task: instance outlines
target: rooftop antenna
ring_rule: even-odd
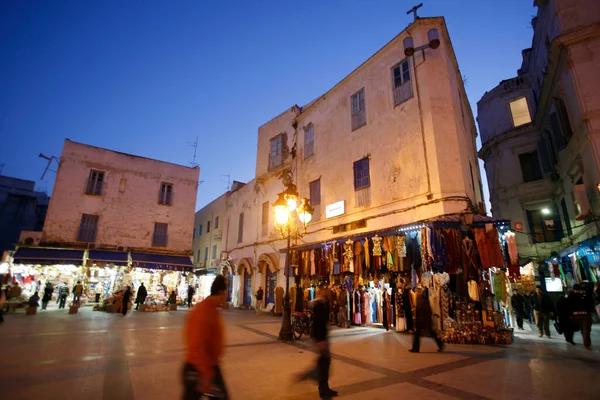
[[[226,183],[227,183],[227,191],[231,190],[231,178],[230,174],[225,174],[227,175],[222,175],[222,177],[227,177],[227,181],[226,181],[222,179],[221,178],[221,182]]]
[[[188,145],[194,148],[193,158],[192,162],[188,163],[193,167],[197,167],[199,166],[196,162],[197,151],[198,143],[198,136],[194,142],[188,142]]]
[[[54,156],[49,157],[44,155],[45,154],[40,153],[38,158],[42,158],[49,161],[40,179],[41,180],[43,180],[45,176],[48,171],[56,173],[56,171],[50,169],[51,164],[53,160],[56,161],[57,164],[60,164],[59,163],[58,159]]]
[[[414,17],[414,21],[415,21],[419,18],[417,14],[417,10],[424,5],[421,3],[419,4],[406,12],[407,16],[408,15],[412,12]]]

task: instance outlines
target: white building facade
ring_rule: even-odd
[[[535,2],[539,14],[531,21],[534,31],[532,47],[523,51],[523,61],[516,77],[500,82],[499,86],[486,93],[478,103],[478,120],[482,142],[480,156],[484,161],[489,185],[493,216],[511,220],[515,231],[520,254],[523,260],[545,260],[553,253],[599,234],[594,215],[600,212],[599,193],[600,173],[599,143],[600,123],[600,81],[596,78],[600,67],[600,2],[581,0],[575,1],[551,0]]]
[[[266,304],[272,301],[276,287],[285,287],[285,242],[275,228],[272,204],[283,189],[282,175],[291,176],[301,197],[309,197],[315,212],[304,237],[293,240],[293,246],[303,246],[428,220],[445,215],[454,215],[477,208],[483,201],[475,141],[476,129],[444,18],[419,18],[329,91],[304,107],[293,106],[259,128],[255,179],[229,195],[227,203],[227,227],[225,252],[231,266],[234,305],[254,305],[254,292],[261,286],[266,290]],[[410,57],[405,56],[403,42],[409,35],[417,46],[429,43],[428,33],[435,28],[439,34],[439,48],[428,47]]]

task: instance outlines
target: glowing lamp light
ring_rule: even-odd
[[[275,221],[280,225],[284,225],[288,222],[289,216],[289,212],[286,206],[276,206],[274,207],[275,211]]]
[[[312,206],[310,206],[310,202],[308,199],[304,198],[301,202],[300,208],[298,210],[298,216],[301,222],[305,225],[306,225],[311,221],[314,210]]]
[[[279,193],[277,201],[273,205],[275,212],[275,220],[277,224],[281,225],[285,225],[289,218],[289,213],[288,206],[287,202],[283,193]]]
[[[287,207],[290,212],[293,212],[297,207],[297,201],[295,197],[294,197],[291,196],[287,197]]]
[[[549,215],[551,213],[549,209],[548,208],[544,208],[541,210],[542,214],[547,215]]]

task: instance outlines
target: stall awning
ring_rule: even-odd
[[[60,249],[38,248],[30,247],[32,248],[19,247],[14,256],[14,264],[37,264],[41,265],[66,264],[81,265],[83,261],[84,250]]]
[[[142,253],[137,253],[131,252],[133,267],[152,269],[179,271],[192,272],[194,268],[193,264],[189,256],[177,256]]]
[[[90,250],[88,259],[95,263],[106,263],[123,264],[127,264],[128,260],[128,255],[126,252],[104,251],[94,250]]]

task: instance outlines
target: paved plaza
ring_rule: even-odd
[[[597,350],[587,351],[582,347],[580,334],[576,336],[577,346],[567,345],[561,336],[550,339],[540,339],[530,330],[518,334],[514,344],[509,346],[448,345],[446,353],[437,353],[434,342],[425,337],[420,355],[409,353],[412,336],[373,328],[355,327],[350,329],[335,329],[332,333],[332,350],[333,354],[331,387],[339,391],[342,399],[545,399],[600,399],[600,384],[597,379],[600,368],[600,354]],[[145,399],[179,399],[181,394],[180,376],[183,354],[182,328],[188,311],[147,313],[133,312],[126,316],[91,311],[88,306],[75,315],[69,315],[63,310],[51,310],[27,317],[23,314],[8,315],[4,324],[0,325],[0,398],[5,399]],[[227,345],[223,368],[232,399],[258,400],[271,399],[318,399],[315,383],[293,383],[293,376],[312,365],[316,357],[308,340],[287,344],[276,342],[280,319],[269,316],[256,317],[252,311],[227,310],[223,312],[226,321]],[[595,343],[600,350],[600,340]]]

